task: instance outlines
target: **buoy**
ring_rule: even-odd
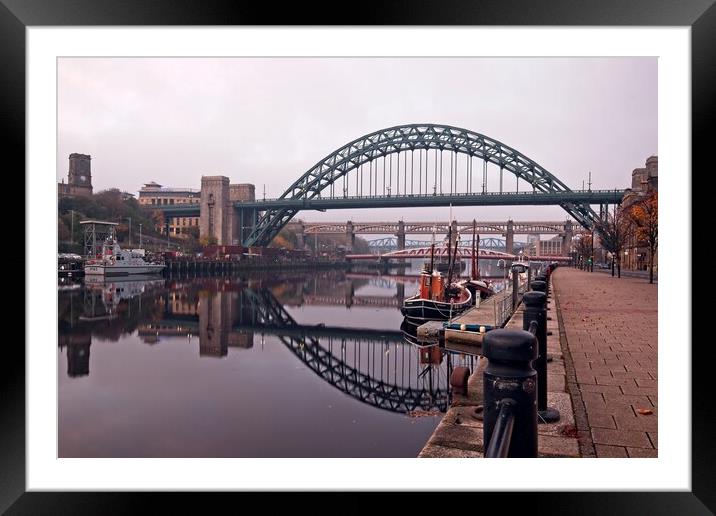
[[[467,330],[466,329],[466,325],[463,323],[462,325],[461,323],[460,329],[463,331]]]
[[[485,333],[485,326],[480,326],[479,330],[481,334],[482,333]]]

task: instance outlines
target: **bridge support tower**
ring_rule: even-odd
[[[354,226],[352,221],[347,221],[346,228],[346,245],[351,252],[354,248],[355,242],[355,237]]]
[[[574,233],[574,229],[573,224],[571,220],[567,220],[565,224],[565,232],[563,237],[562,246],[562,254],[567,257],[571,251],[572,240]]]
[[[397,250],[404,250],[406,242],[405,229],[405,225],[403,220],[400,220],[398,224],[398,230],[395,235],[397,238]]]
[[[229,243],[233,245],[242,245],[245,240],[250,234],[258,221],[258,213],[256,209],[232,209],[229,222],[230,226],[229,233],[231,241]],[[237,201],[255,201],[255,185],[247,183],[245,184],[229,184],[229,195],[231,204]]]
[[[229,178],[224,176],[202,176],[201,181],[200,210],[200,238],[207,237],[216,239],[216,243],[220,245],[225,245],[229,243],[230,233],[230,217],[231,207],[229,191]]]
[[[305,228],[303,223],[298,223],[295,227],[295,232],[297,240],[297,248],[302,251],[305,247]]]
[[[511,219],[507,221],[507,231],[503,235],[506,239],[505,245],[507,253],[514,254],[514,224]]]

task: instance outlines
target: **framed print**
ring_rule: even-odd
[[[716,505],[713,446],[706,352],[691,339],[691,169],[706,168],[705,128],[713,107],[715,7],[708,0],[681,5],[607,2],[586,10],[560,0],[536,9],[526,2],[384,5],[339,22],[316,6],[279,10],[214,3],[210,12],[197,4],[3,1],[0,8],[5,76],[2,85],[10,170],[24,170],[25,212],[26,347],[9,346],[3,390],[2,509],[14,513],[121,511],[134,497],[105,491],[479,491],[482,497],[515,490],[517,503],[585,513],[711,513]],[[662,203],[658,202],[658,162],[662,162]]]

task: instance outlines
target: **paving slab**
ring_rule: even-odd
[[[561,326],[563,350],[565,354],[567,389],[572,393],[578,430],[583,437],[585,448],[591,448],[596,457],[653,457],[657,455],[658,411],[657,351],[658,287],[641,278],[618,278],[560,266],[552,275],[557,314]]]

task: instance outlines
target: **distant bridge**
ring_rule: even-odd
[[[421,222],[405,221],[381,222],[309,222],[295,221],[288,224],[289,228],[305,235],[322,234],[345,234],[349,232],[356,234],[371,234],[394,235],[401,231],[405,234],[446,235],[452,225],[446,221]],[[574,229],[572,222],[568,220],[558,221],[510,221],[475,221],[475,230],[478,235],[489,234],[504,235],[509,232],[513,234],[529,234],[533,235],[550,234],[561,235]],[[457,231],[462,235],[471,237],[473,229],[473,221],[453,221],[452,226],[453,231]]]
[[[389,251],[398,249],[398,240],[394,237],[385,237],[378,239],[368,240],[368,245],[371,250],[376,250]],[[479,248],[483,249],[500,250],[504,251],[506,248],[506,240],[490,237],[479,239]],[[411,240],[405,239],[405,249],[421,247],[429,247],[432,242],[425,240]],[[458,244],[461,247],[472,247],[472,238],[467,239],[461,239]],[[513,242],[514,249],[525,249],[529,244],[521,242]],[[436,247],[444,245],[442,241],[435,241]]]
[[[304,245],[305,238],[309,235],[331,234],[345,235],[350,246],[354,247],[356,235],[367,234],[393,235],[397,237],[395,248],[399,250],[414,246],[407,246],[406,234],[441,235],[452,233],[454,239],[458,234],[468,238],[461,238],[461,246],[472,241],[471,237],[473,230],[479,235],[494,234],[505,236],[506,240],[490,239],[480,239],[480,248],[496,248],[487,244],[482,244],[485,240],[493,244],[503,242],[501,248],[509,253],[525,248],[527,244],[513,242],[515,234],[540,235],[557,235],[561,237],[561,248],[566,251],[570,248],[575,228],[571,220],[559,221],[464,221],[416,222],[403,220],[395,222],[312,222],[294,221],[287,225],[297,236],[299,248]]]

